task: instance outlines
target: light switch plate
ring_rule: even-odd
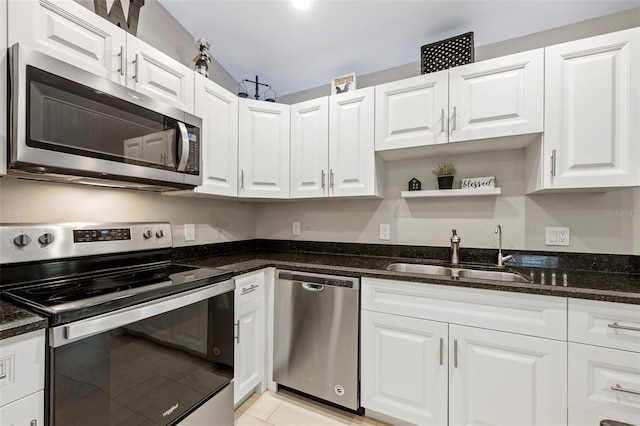
[[[545,232],[545,245],[550,246],[570,246],[570,228],[566,227],[546,227]]]
[[[195,239],[195,225],[193,224],[185,224],[184,227],[184,233],[185,241],[194,241]]]

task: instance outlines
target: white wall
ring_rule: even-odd
[[[601,193],[525,195],[524,164],[524,149],[514,150],[387,162],[384,189],[384,200],[350,200],[334,199],[258,204],[257,209],[257,225],[256,234],[258,238],[444,246],[448,246],[452,228],[456,228],[462,240],[462,247],[497,248],[497,237],[494,231],[497,223],[503,227],[503,248],[537,250],[627,254],[640,255],[640,188]],[[430,171],[441,161],[454,161],[458,170],[454,187],[464,177],[494,176],[503,193],[499,196],[448,198],[402,199],[399,192],[407,189],[407,183],[413,176],[421,180],[423,189],[435,189],[438,183]],[[544,230],[545,226],[566,226],[571,228],[571,247],[550,247],[544,245]],[[383,223],[391,224],[391,241],[379,241],[379,225]],[[293,221],[301,222],[301,236],[292,236]]]
[[[40,222],[44,223],[67,222],[111,222],[142,221],[171,221],[175,246],[189,245],[242,240],[255,238],[256,215],[254,204],[244,202],[187,198],[130,190],[114,189],[21,180],[5,177],[0,180],[0,223]],[[196,240],[188,243],[184,241],[184,223],[196,224]]]

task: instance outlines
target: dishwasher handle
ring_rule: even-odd
[[[317,284],[307,283],[297,282],[306,290],[316,292],[320,292],[324,291],[325,286]]]

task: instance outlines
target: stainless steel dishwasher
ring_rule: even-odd
[[[360,410],[359,389],[359,278],[346,277],[289,271],[278,271],[275,289],[274,314],[274,381],[283,386],[355,411]]]

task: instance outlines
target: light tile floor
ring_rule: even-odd
[[[390,426],[385,423],[379,422],[371,418],[360,416],[319,403],[285,391],[274,392],[268,391],[263,394],[254,394],[235,410],[234,417],[236,426],[324,426],[341,425]]]

